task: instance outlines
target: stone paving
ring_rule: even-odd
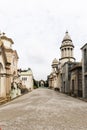
[[[10,102],[0,106],[0,126],[1,130],[87,130],[87,102],[82,101],[60,93],[54,91],[49,89],[44,88],[40,88],[38,89],[37,89],[32,92],[22,96]]]

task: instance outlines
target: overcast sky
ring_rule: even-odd
[[[53,59],[55,58],[59,59],[60,57],[60,51],[61,41],[62,41],[66,31],[67,29],[68,31],[75,47],[74,54],[74,56],[78,62],[79,61],[81,60],[81,52],[80,48],[86,43],[87,43],[87,0],[0,0],[0,28],[1,32],[5,32],[7,36],[12,38],[14,42],[14,44],[13,48],[17,50],[19,56],[19,60],[18,67],[21,68],[26,69],[30,67],[32,69],[34,76],[36,80],[44,79],[45,80],[46,79],[48,74],[50,74],[51,70],[51,64]]]

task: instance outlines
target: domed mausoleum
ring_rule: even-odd
[[[61,58],[59,60],[62,66],[65,62],[69,61],[74,62],[75,60],[74,55],[73,57],[74,46],[70,36],[69,35],[67,30],[66,32],[62,42],[60,49],[61,51]]]
[[[49,78],[48,77],[49,83],[49,87],[54,88],[54,89],[57,88],[61,91],[62,85],[62,76],[63,70],[62,72],[64,64],[67,62],[71,62],[71,63],[75,62],[75,59],[73,55],[74,47],[72,40],[68,33],[68,31],[66,31],[65,34],[64,39],[63,37],[62,43],[60,49],[61,53],[61,57],[58,61],[55,57],[54,60],[52,62],[52,66],[51,64],[52,68],[52,71],[50,75],[48,76]]]

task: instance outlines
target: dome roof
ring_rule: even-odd
[[[52,65],[57,64],[58,64],[58,60],[55,58],[52,63]]]
[[[61,50],[61,48],[66,46],[70,46],[74,47],[74,46],[72,42],[71,38],[68,33],[68,32],[67,30],[63,39],[62,44],[60,48]]]
[[[66,31],[65,35],[62,42],[65,41],[71,41],[72,42],[71,38],[68,33],[68,31]]]

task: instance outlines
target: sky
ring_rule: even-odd
[[[0,31],[6,33],[6,36],[11,37],[14,42],[13,48],[16,50],[19,56],[18,67],[24,69],[31,68],[35,79],[38,80],[42,80],[40,79],[46,80],[48,75],[50,74],[52,70],[51,65],[54,58],[60,59],[58,58],[62,57],[60,55],[60,49],[61,43],[65,34],[66,30],[68,30],[69,34],[70,35],[72,40],[75,47],[74,52],[74,57],[75,57],[77,61],[81,61],[82,54],[80,49],[86,42],[87,44],[87,0],[0,0]]]

